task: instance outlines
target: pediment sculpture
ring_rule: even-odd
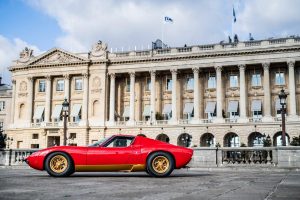
[[[95,57],[99,57],[105,55],[107,48],[107,44],[103,43],[100,39],[96,44],[94,44],[92,48],[91,55]]]

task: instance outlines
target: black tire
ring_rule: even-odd
[[[149,175],[156,177],[166,177],[170,175],[174,169],[175,165],[174,159],[173,158],[169,153],[163,152],[154,152],[148,157],[147,162],[147,167],[146,171],[150,174]],[[163,167],[160,167],[154,163],[160,163],[164,164]],[[157,169],[160,168],[161,170]]]
[[[74,173],[74,167],[73,162],[69,155],[63,152],[53,152],[55,153],[51,153],[46,159],[45,164],[45,169],[50,176],[57,177],[64,177],[69,176]],[[63,164],[59,165],[59,168],[63,168],[55,170],[54,168],[57,167],[52,163],[57,163],[54,161],[58,159],[65,161],[63,162],[57,161],[59,162],[58,164],[62,163]]]

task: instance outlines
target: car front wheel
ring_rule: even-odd
[[[164,152],[155,152],[148,157],[147,162],[147,169],[148,173],[152,176],[159,177],[165,177],[170,175],[174,169],[174,160],[172,156],[168,153]]]
[[[68,154],[61,152],[54,152],[48,156],[45,162],[45,168],[49,175],[56,177],[63,177],[68,176],[72,174],[74,170],[73,169],[73,164],[72,160]]]

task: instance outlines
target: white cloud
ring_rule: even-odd
[[[17,59],[20,52],[26,47],[28,47],[34,50],[34,54],[37,55],[41,53],[39,49],[35,46],[29,44],[22,40],[18,38],[16,38],[12,41],[1,35],[0,36],[0,72],[3,78],[2,81],[3,83],[10,84],[11,79],[11,75],[7,68],[12,64],[12,60],[13,60]]]
[[[164,25],[164,41],[171,46],[177,46],[197,44],[216,43],[227,38],[227,34],[231,34],[232,10],[232,2],[235,3],[238,20],[234,27],[241,39],[247,40],[250,32],[258,39],[285,36],[300,33],[300,27],[296,25],[300,23],[300,17],[298,10],[300,6],[300,1],[296,0],[248,0],[244,1],[232,0],[231,2],[220,0],[209,1],[205,0],[200,1],[188,0],[183,1],[177,0],[170,1],[164,0],[154,0],[150,1],[142,0],[91,0],[87,1],[77,0],[28,0],[29,4],[54,18],[57,22],[63,33],[52,46],[58,46],[71,51],[86,51],[90,49],[92,44],[100,39],[115,49],[123,47],[127,50],[130,45],[132,50],[136,44],[139,49],[142,45],[145,47],[157,38],[161,38],[162,34],[162,24],[163,18],[166,14],[174,19],[174,24],[170,24]]]

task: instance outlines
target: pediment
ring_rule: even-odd
[[[29,63],[27,64],[30,65],[45,65],[56,64],[73,63],[84,62],[88,61],[88,59],[84,57],[80,56],[77,55],[58,48],[54,48],[41,55],[37,57]]]

